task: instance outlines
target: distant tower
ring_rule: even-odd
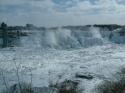
[[[2,46],[3,48],[8,46],[8,41],[7,28],[7,24],[5,24],[4,21],[1,25],[2,33],[3,45]]]

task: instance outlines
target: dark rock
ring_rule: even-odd
[[[94,78],[90,73],[77,73],[76,75],[76,79],[77,78],[87,79],[90,80]]]

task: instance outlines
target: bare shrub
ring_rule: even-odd
[[[78,82],[73,81],[69,80],[65,80],[64,82],[56,84],[57,85],[53,85],[53,87],[55,87],[57,89],[58,93],[80,93],[79,89],[78,88]],[[52,93],[51,91],[50,93]],[[51,86],[52,86],[52,85],[51,84]]]
[[[0,93],[59,93],[53,89],[55,88],[49,87],[31,87],[33,86],[29,83],[20,83],[20,85],[19,84],[15,84],[9,87],[9,89],[6,89],[1,92]],[[21,89],[20,91],[20,86],[21,84]]]
[[[97,89],[98,93],[125,93],[125,69],[121,69],[121,71],[117,72],[115,76],[116,78],[116,80],[112,81],[114,80],[110,81],[103,81],[102,84],[97,87]]]
[[[106,81],[101,84],[98,88],[98,92],[101,93],[125,93],[125,81],[124,83],[121,79],[120,81]]]
[[[33,89],[31,85],[32,84],[25,83],[21,83],[20,85],[19,84],[15,84],[11,86],[8,90],[3,90],[3,93],[34,93]],[[21,85],[22,90],[20,90],[20,86]]]
[[[5,74],[3,70],[4,69],[0,69],[0,72],[2,73],[0,73],[2,77],[3,83],[5,86],[6,90],[10,89],[8,88],[8,84],[6,80],[6,78],[4,74]]]

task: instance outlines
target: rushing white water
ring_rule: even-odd
[[[94,26],[90,27],[90,30],[94,38],[96,38],[103,39],[100,33],[100,29],[96,27],[92,27]]]
[[[59,28],[56,30],[52,30],[48,29],[44,31],[40,30],[42,31],[34,31],[32,35],[29,36],[22,39],[22,45],[24,46],[35,47],[47,48],[62,49],[69,49],[74,48],[87,47],[95,45],[102,45],[104,41],[100,33],[100,30],[98,28],[90,27],[90,29],[86,31],[87,30],[76,30],[78,31],[72,30]]]

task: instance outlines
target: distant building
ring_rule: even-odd
[[[26,24],[26,28],[31,29],[33,29],[37,27],[32,24]]]

